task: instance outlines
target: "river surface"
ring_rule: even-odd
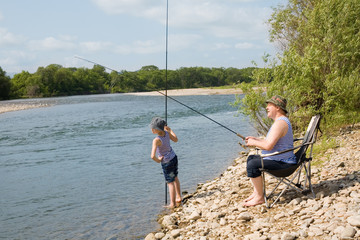
[[[154,137],[149,127],[149,123],[154,116],[165,117],[165,96],[144,96],[121,94],[80,96],[13,101],[18,102],[51,104],[53,106],[0,114],[0,239],[106,239],[115,236],[119,239],[142,239],[148,233],[158,228],[157,215],[162,212],[165,199],[165,185],[161,167],[150,158],[151,144]],[[194,192],[197,185],[217,177],[227,168],[243,149],[237,144],[240,140],[235,134],[178,103],[168,99],[167,104],[168,124],[178,136],[179,142],[171,144],[179,158],[179,177],[182,191]],[[244,116],[237,114],[237,110],[228,104],[235,101],[235,95],[208,95],[204,96],[179,96],[174,98],[213,119],[231,129],[244,135],[253,135],[255,131]]]

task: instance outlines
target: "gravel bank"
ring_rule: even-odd
[[[312,164],[312,179],[316,196],[315,200],[310,196],[299,194],[294,191],[288,192],[272,209],[267,209],[264,204],[249,208],[244,208],[241,203],[250,193],[252,187],[246,175],[246,156],[240,157],[220,176],[212,181],[199,185],[195,193],[189,195],[183,206],[159,218],[160,229],[146,236],[145,240],[164,239],[197,239],[201,240],[234,239],[262,240],[320,239],[338,240],[343,239],[360,239],[360,123],[354,127],[342,129],[336,139],[337,147],[329,150],[324,154],[314,156],[314,164]]]

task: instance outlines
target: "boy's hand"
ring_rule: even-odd
[[[172,131],[171,130],[171,128],[167,126],[164,126],[164,130],[168,132]]]

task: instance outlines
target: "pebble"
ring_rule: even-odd
[[[360,123],[336,137],[338,147],[328,150],[325,154],[313,155],[314,161],[324,162],[321,164],[312,164],[312,179],[315,195],[315,199],[310,195],[303,195],[292,190],[285,193],[283,198],[270,209],[266,208],[264,204],[248,208],[242,207],[242,201],[252,193],[252,186],[244,171],[246,167],[246,157],[241,154],[227,170],[217,178],[199,186],[195,193],[191,194],[185,203],[180,207],[175,209],[170,215],[166,215],[159,219],[160,229],[146,236],[145,240],[160,239],[191,239],[210,240],[221,239],[282,240],[305,239],[327,239],[331,240],[354,239],[360,239]],[[267,186],[277,183],[267,177]]]

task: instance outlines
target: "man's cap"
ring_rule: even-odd
[[[279,107],[287,114],[288,112],[286,108],[287,102],[287,100],[281,96],[277,95],[274,96],[270,99],[267,100],[266,103],[272,103]]]

